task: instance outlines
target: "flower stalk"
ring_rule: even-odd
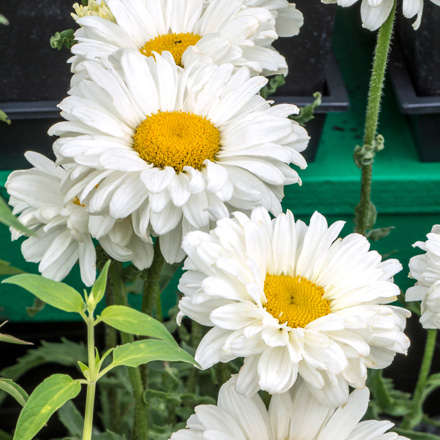
[[[372,73],[370,81],[366,118],[364,137],[363,142],[365,146],[373,146],[375,142],[383,88],[386,68],[394,24],[396,7],[395,1],[393,8],[384,24],[379,29],[374,57]],[[371,160],[361,166],[362,175],[361,182],[361,187],[360,202],[355,211],[355,231],[365,236],[369,229],[372,229],[375,223],[376,215],[375,207],[371,201],[371,192],[373,165],[373,161]]]
[[[129,379],[131,384],[135,403],[135,412],[133,430],[131,438],[134,440],[148,440],[148,407],[143,397],[144,391],[140,370],[137,368],[128,368]],[[121,305],[128,305],[126,292],[122,274],[122,263],[113,260],[109,271],[116,304]],[[121,339],[124,345],[125,344],[134,342],[134,336],[121,331]]]
[[[88,358],[88,372],[89,376],[87,386],[86,405],[85,412],[83,436],[83,440],[92,440],[93,419],[95,398],[96,386],[96,367],[95,348],[94,325],[93,310],[88,309],[89,315],[87,321],[87,336]]]
[[[438,329],[429,329],[427,332],[427,336],[424,354],[417,382],[411,403],[409,412],[405,416],[400,426],[403,429],[412,429],[418,425],[423,419],[423,412],[422,408],[423,402],[426,396],[425,392],[428,379],[435,349],[437,335]]]

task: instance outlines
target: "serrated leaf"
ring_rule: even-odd
[[[34,233],[23,225],[20,222],[12,213],[9,208],[6,202],[0,197],[0,223],[2,223],[9,227],[13,227],[21,232],[29,235],[33,235]],[[0,110],[0,118],[2,113],[6,117],[5,113]]]
[[[78,343],[72,342],[62,337],[62,343],[57,343],[42,341],[40,347],[29,350],[25,355],[18,359],[15,364],[2,370],[1,374],[16,381],[25,373],[35,367],[49,363],[57,363],[66,366],[72,366],[76,367],[78,361],[87,361],[87,349],[82,342]]]
[[[26,273],[20,269],[10,266],[10,263],[6,261],[2,260],[0,260],[0,276],[9,275],[14,275],[24,273]]]
[[[62,424],[67,428],[69,435],[81,438],[83,433],[84,421],[83,417],[74,404],[69,400],[65,405],[60,408],[58,412],[58,416]]]
[[[111,263],[110,259],[105,265],[100,274],[98,278],[94,284],[91,290],[90,296],[88,302],[88,304],[92,303],[93,306],[96,306],[102,299],[105,293],[107,282],[108,273],[109,267]]]
[[[73,380],[69,375],[57,374],[46,379],[34,390],[20,414],[14,436],[14,440],[31,440],[44,426],[56,410],[63,406],[66,402],[76,397],[79,393],[81,389],[81,385],[78,380]]]
[[[393,428],[392,431],[395,432],[412,440],[440,440],[440,436],[428,433],[418,432],[415,431],[398,428]]]
[[[172,345],[165,341],[161,341],[148,339],[116,347],[113,353],[113,362],[116,366],[123,365],[130,367],[135,367],[153,361],[169,361],[190,363],[197,366],[197,364],[193,357],[176,345]]]
[[[39,275],[29,274],[23,274],[7,278],[1,282],[4,283],[17,285],[27,290],[44,302],[56,308],[66,312],[79,313],[83,311],[84,303],[82,296],[74,289],[66,284],[45,278]]]
[[[151,317],[143,313],[126,306],[109,306],[103,310],[100,316],[103,322],[120,331],[136,335],[153,337],[167,341],[171,344],[177,346],[177,344],[172,336],[163,324]]]
[[[29,396],[26,391],[12,380],[4,378],[0,378],[0,389],[4,391],[10,395],[22,406],[24,406],[29,398]]]

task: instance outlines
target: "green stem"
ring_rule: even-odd
[[[377,40],[370,83],[366,116],[364,139],[364,145],[372,145],[375,139],[377,130],[383,87],[391,39],[393,30],[396,6],[396,1],[388,18],[379,30]],[[375,218],[372,214],[371,189],[373,164],[362,166],[361,191],[360,202],[356,210],[356,222],[355,231],[365,236],[367,231],[374,226]]]
[[[89,311],[89,315],[87,321],[87,336],[89,377],[87,386],[87,390],[85,414],[83,436],[83,440],[91,440],[92,436],[94,407],[96,386],[96,371],[95,348],[94,325],[93,310]]]
[[[423,420],[423,413],[422,408],[426,386],[430,370],[435,349],[437,334],[437,329],[429,329],[427,332],[427,337],[424,355],[421,366],[418,379],[411,402],[409,411],[405,416],[400,426],[403,429],[413,429]]]
[[[144,279],[145,281],[143,293],[143,298],[141,311],[147,315],[152,316],[156,304],[156,299],[159,298],[159,305],[160,303],[160,275],[164,263],[164,259],[160,249],[159,239],[156,239],[154,246],[154,257],[150,268],[144,271]],[[145,390],[148,390],[148,373],[149,365],[145,364],[140,367],[143,383]],[[161,315],[161,311],[156,310],[156,314]]]
[[[132,437],[133,440],[148,440],[148,408],[143,398],[144,388],[142,382],[141,374],[139,368],[127,368],[135,402],[135,413]],[[116,304],[123,305],[128,305],[124,282],[122,276],[122,263],[113,260],[110,269],[110,276]],[[121,332],[121,339],[124,344],[135,342],[133,335]]]
[[[150,267],[144,272],[145,276],[145,285],[143,293],[142,312],[152,316],[157,296],[160,295],[160,276],[162,268],[164,263],[164,259],[160,249],[159,239],[157,239],[154,246],[154,256],[153,261]]]

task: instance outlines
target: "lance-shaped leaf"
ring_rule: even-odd
[[[11,226],[26,234],[31,235],[34,233],[20,223],[18,219],[12,214],[6,202],[0,197],[0,222],[7,226]]]
[[[1,334],[0,332],[0,342],[5,342],[23,345],[33,345],[33,343],[21,340],[17,338],[7,334]],[[0,323],[0,328],[8,322],[9,321],[6,321],[1,324]]]
[[[75,312],[79,313],[83,311],[84,303],[82,296],[74,289],[66,284],[45,278],[39,275],[29,274],[24,274],[22,275],[17,275],[3,280],[2,283],[14,284],[24,288],[46,303],[58,309],[68,312]]]
[[[190,363],[194,365],[198,365],[192,356],[175,344],[171,344],[165,341],[147,339],[116,347],[113,353],[113,364],[116,366],[126,365],[124,366],[135,367],[153,361],[170,361]]]
[[[177,346],[177,345],[173,337],[162,323],[143,313],[129,307],[123,306],[109,306],[103,310],[100,316],[103,322],[120,331],[127,333],[136,335],[153,337],[167,341],[172,345]]]
[[[101,301],[105,293],[109,268],[111,261],[110,259],[105,265],[96,281],[93,286],[88,300],[88,303],[92,305],[93,309]]]
[[[20,269],[16,268],[12,266],[10,266],[10,263],[6,261],[2,260],[0,260],[0,276],[7,275],[14,275],[23,273],[25,272]]]
[[[39,385],[30,396],[19,417],[16,429],[14,436],[14,440],[30,440],[42,429],[54,412],[62,406],[68,401],[76,397],[81,390],[81,386],[78,380],[73,380],[69,375],[57,374],[48,378]]]
[[[0,390],[4,391],[10,395],[22,406],[24,406],[29,398],[29,396],[26,391],[13,381],[14,380],[4,378],[0,378]]]

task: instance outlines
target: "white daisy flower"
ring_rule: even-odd
[[[406,18],[412,18],[417,15],[416,21],[413,23],[413,27],[416,31],[418,29],[421,23],[422,16],[424,3],[424,0],[403,0],[402,9],[403,13]],[[440,0],[432,0],[430,1],[440,7]]]
[[[280,212],[284,184],[301,183],[298,174],[288,164],[306,167],[306,162],[299,152],[305,149],[308,141],[307,131],[287,116],[298,111],[297,106],[287,105],[272,106],[257,93],[268,80],[261,77],[250,77],[249,69],[243,68],[234,73],[232,64],[217,65],[198,62],[185,69],[176,66],[170,54],[146,58],[135,51],[128,50],[119,52],[112,66],[91,61],[83,63],[89,78],[80,81],[60,106],[67,121],[56,124],[49,132],[62,137],[54,143],[55,154],[96,171],[82,181],[84,188],[81,198],[88,198],[88,191],[95,190],[89,205],[90,212],[120,219],[132,214],[136,233],[143,238],[148,236],[150,223],[154,234],[160,236],[161,250],[168,263],[180,261],[185,257],[180,247],[182,236],[190,230],[209,228],[211,218],[218,219],[229,215],[230,209],[249,210],[261,205],[276,215]]]
[[[431,231],[427,236],[428,240],[425,242],[416,242],[413,246],[424,250],[425,254],[415,256],[411,258],[409,263],[410,273],[410,277],[417,280],[415,285],[407,290],[405,299],[408,301],[422,301],[421,306],[421,310],[422,314],[420,320],[424,328],[440,328],[440,225],[434,225]]]
[[[268,409],[258,394],[246,399],[236,391],[236,377],[234,376],[220,388],[217,405],[200,405],[195,408],[195,414],[188,419],[187,428],[180,430],[172,435],[170,440],[201,440],[205,439],[228,440],[372,440],[410,440],[395,433],[386,432],[394,426],[392,422],[371,420],[360,422],[368,407],[369,395],[368,389],[356,390],[350,394],[347,404],[341,408],[329,408],[319,403],[303,383],[297,385],[289,392],[273,396]]]
[[[213,327],[205,336],[197,349],[195,359],[205,368],[240,357],[246,358],[237,380],[237,390],[249,397],[261,389],[272,393],[283,393],[292,387],[298,375],[304,379],[310,390],[329,406],[340,406],[348,400],[348,387],[364,388],[368,368],[383,369],[391,363],[396,353],[405,353],[410,343],[403,331],[409,312],[403,308],[384,305],[395,300],[400,290],[392,281],[393,275],[402,269],[398,260],[381,261],[379,253],[369,250],[369,242],[360,234],[351,234],[343,239],[337,238],[345,222],[337,222],[328,227],[325,217],[315,212],[308,227],[301,221],[295,222],[290,210],[272,220],[265,209],[259,208],[253,211],[250,218],[240,213],[235,213],[235,219],[221,219],[210,233],[194,232],[184,237],[183,248],[188,255],[178,289],[185,295],[179,303],[179,320],[185,315],[204,325]]]
[[[93,285],[96,275],[96,251],[91,237],[98,239],[104,250],[113,258],[120,261],[132,261],[140,270],[151,266],[153,255],[151,239],[143,241],[134,234],[130,219],[115,220],[109,216],[94,216],[89,214],[85,206],[88,201],[79,199],[70,183],[70,178],[81,171],[80,167],[73,168],[69,166],[65,168],[56,165],[49,159],[37,153],[29,152],[25,155],[34,168],[27,170],[14,171],[9,177],[5,186],[11,197],[9,202],[13,208],[13,214],[20,214],[19,220],[36,234],[23,241],[22,250],[24,258],[30,262],[39,263],[39,271],[44,277],[60,281],[68,275],[75,263],[79,260],[82,281],[88,286]],[[13,241],[23,234],[11,228]]]
[[[270,10],[275,19],[276,31],[279,37],[291,37],[299,34],[301,28],[304,22],[303,14],[297,9],[295,4],[291,3],[287,0],[244,0],[245,5],[260,8],[265,8]]]
[[[362,0],[361,7],[362,26],[372,31],[377,30],[387,19],[392,9],[395,0]],[[418,29],[420,25],[422,16],[424,0],[403,0],[402,8],[403,14],[406,18],[413,18],[417,13],[417,18],[413,25],[413,29]],[[341,6],[346,7],[350,6],[357,2],[357,0],[321,0],[323,3],[332,4],[336,3]],[[440,0],[430,0],[437,5],[440,5]]]
[[[216,64],[231,63],[237,67],[246,66],[255,74],[261,73],[265,75],[288,73],[285,58],[270,46],[278,36],[275,26],[282,32],[295,33],[299,18],[298,14],[293,7],[286,5],[287,1],[283,0],[281,5],[273,6],[273,0],[264,0],[263,3],[269,3],[270,10],[264,7],[254,7],[246,4],[257,0],[109,0],[105,3],[115,20],[91,15],[80,17],[77,21],[81,28],[74,34],[78,43],[71,48],[76,57],[72,60],[75,71],[82,69],[79,65],[83,59],[105,59],[112,53],[121,48],[133,48],[147,56],[165,51],[170,51],[178,65],[183,65],[182,56],[189,46],[194,46],[194,51],[208,57]],[[286,30],[291,24],[293,29]]]

